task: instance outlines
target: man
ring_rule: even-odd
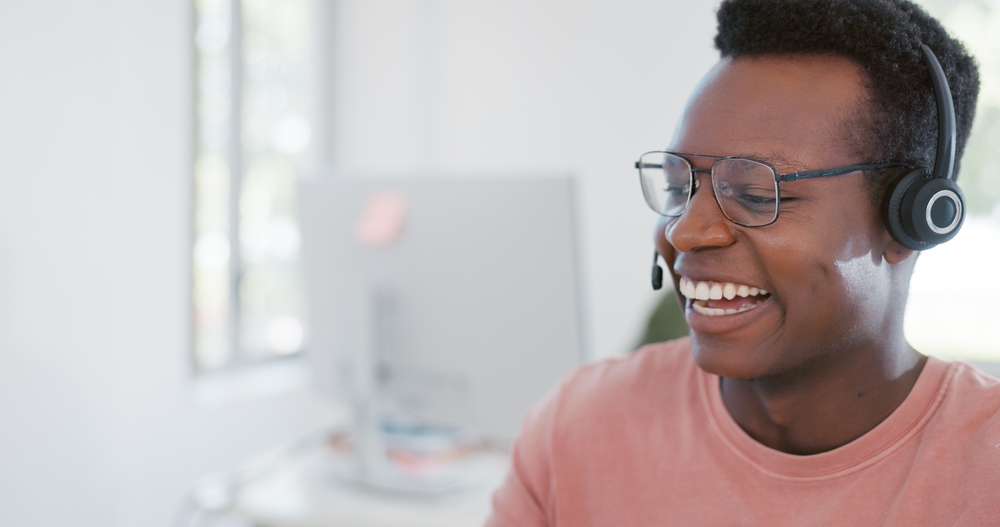
[[[903,313],[916,252],[895,238],[884,221],[887,195],[912,168],[934,165],[938,131],[935,91],[921,44],[934,51],[951,86],[957,117],[957,160],[968,135],[979,87],[975,62],[933,19],[907,0],[725,0],[719,10],[716,43],[723,57],[695,90],[667,151],[644,156],[639,166],[661,174],[643,185],[661,215],[654,238],[685,311],[691,338],[646,346],[632,356],[583,366],[529,414],[514,452],[511,473],[495,497],[490,526],[795,525],[1000,525],[1000,382],[963,363],[949,363],[919,354],[903,337]],[[843,167],[837,175],[795,180],[785,175]]]

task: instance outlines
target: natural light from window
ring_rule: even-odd
[[[194,361],[197,371],[209,371],[297,353],[304,347],[303,306],[299,259],[300,235],[295,219],[295,174],[298,157],[309,145],[312,135],[306,106],[309,77],[309,0],[196,0],[195,52],[196,56],[196,155],[194,167],[193,297],[194,307]]]
[[[969,215],[961,232],[949,243],[925,252],[920,256],[911,284],[911,291],[905,319],[905,332],[910,343],[920,351],[943,357],[985,362],[1000,362],[1000,281],[993,279],[1000,265],[1000,0],[921,0],[921,4],[942,21],[951,34],[961,40],[978,60],[981,78],[981,91],[973,129],[963,160],[958,180],[968,200]]]

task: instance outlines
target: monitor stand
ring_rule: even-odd
[[[463,490],[480,482],[484,474],[474,461],[468,462],[456,461],[440,469],[429,471],[407,471],[389,458],[383,429],[382,394],[383,390],[379,379],[380,333],[384,325],[380,319],[384,310],[379,307],[380,287],[370,284],[357,284],[352,292],[355,318],[350,325],[352,335],[346,336],[351,350],[351,370],[352,382],[351,399],[353,416],[351,433],[352,455],[351,462],[340,465],[333,470],[335,479],[375,492],[417,496],[434,497]]]

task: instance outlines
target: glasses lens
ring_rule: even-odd
[[[757,226],[766,225],[773,222],[777,215],[777,184],[774,172],[768,165],[748,159],[722,159],[714,164],[712,173],[713,189],[720,207],[725,215],[735,223],[746,226]]]
[[[644,195],[648,204],[654,211],[666,216],[679,216],[684,210],[691,194],[691,167],[685,159],[674,155],[661,152],[651,152],[645,154],[640,158],[639,165],[640,176]]]

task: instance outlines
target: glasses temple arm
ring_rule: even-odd
[[[783,182],[788,182],[806,179],[835,176],[842,175],[859,171],[872,170],[901,167],[914,168],[910,165],[905,163],[883,163],[881,164],[853,165],[828,169],[798,172],[778,175],[778,181]]]

